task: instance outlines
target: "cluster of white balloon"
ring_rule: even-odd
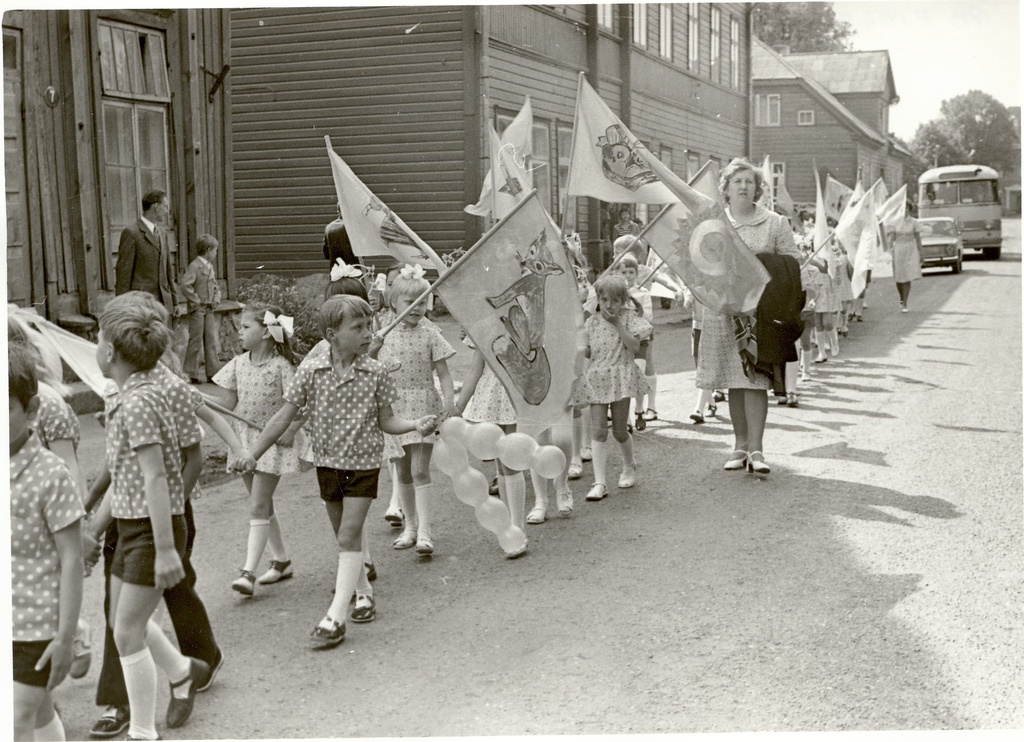
[[[498,425],[491,423],[470,423],[459,417],[450,417],[439,427],[440,439],[434,447],[432,459],[444,473],[452,479],[454,492],[461,501],[473,507],[478,521],[485,528],[497,536],[500,546],[507,555],[522,553],[528,541],[523,530],[511,522],[509,511],[503,503],[488,495],[488,478],[469,463],[469,454],[480,460],[498,459],[509,469],[520,471],[531,469],[544,478],[553,479],[563,471],[566,463],[565,455],[558,447],[551,445],[540,446],[533,438],[524,433],[511,433],[506,435]]]

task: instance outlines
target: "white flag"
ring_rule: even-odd
[[[532,104],[529,96],[526,96],[523,107],[500,136],[501,145],[510,145],[518,161],[523,163],[528,179],[521,184],[525,193],[532,189],[532,175],[529,169],[529,160],[532,155]],[[494,202],[491,196],[491,191],[496,174],[500,178],[500,173],[494,173],[495,160],[493,144],[489,144],[491,152],[490,168],[483,183],[479,200],[476,204],[465,206],[464,212],[484,217],[491,215]],[[497,220],[501,215],[493,215]]]

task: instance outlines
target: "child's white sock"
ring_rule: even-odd
[[[392,493],[387,512],[396,512],[404,507],[401,493],[401,484],[398,479],[396,468],[394,462],[389,462],[388,467],[392,483]]]
[[[795,395],[799,370],[799,361],[794,361],[792,362],[787,362],[785,366],[785,379],[786,393]]]
[[[623,469],[631,471],[635,469],[635,465],[633,451],[633,435],[627,434],[626,440],[619,443],[620,448],[623,460]]]
[[[358,596],[372,596],[373,592],[372,587],[368,579],[368,568],[365,566],[367,562],[364,561],[358,574],[358,578],[355,587],[355,594]]]
[[[411,535],[414,539],[417,532],[417,512],[415,492],[415,487],[413,483],[404,483],[396,480],[401,508],[403,512],[403,535]]]
[[[417,539],[424,539],[431,540],[430,517],[432,494],[433,496],[433,484],[414,486],[415,510],[418,520]]]
[[[549,486],[549,481],[531,469],[530,475],[534,493],[534,509],[541,508],[546,512],[548,503]],[[525,487],[525,478],[524,480],[524,489]]]
[[[591,443],[592,454],[593,458],[592,462],[595,484],[606,484],[607,443],[607,440],[601,441],[594,439]]]
[[[35,729],[33,734],[35,742],[62,742],[66,741],[65,730],[59,715],[54,708],[54,714],[50,721],[46,724]]]
[[[657,374],[651,375],[645,377],[650,387],[650,390],[647,396],[648,401],[647,404],[647,408],[653,410],[657,410],[656,396],[657,392]],[[643,411],[638,409],[638,413]]]
[[[191,667],[191,661],[178,650],[159,626],[151,619],[147,624],[145,638],[146,644],[156,665],[161,669],[171,682],[176,682],[188,677]],[[173,689],[176,696],[182,698],[187,695],[189,688],[189,682]]]
[[[246,562],[243,569],[250,572],[255,572],[266,547],[269,536],[270,528],[270,520],[258,519],[251,519],[249,523],[250,527],[248,538]]]
[[[269,521],[268,544],[271,551],[272,558],[277,561],[288,561],[287,552],[284,544],[281,530],[277,516],[272,514]]]
[[[372,559],[370,555],[369,542],[367,535],[368,524],[365,520],[364,523],[362,537],[362,558],[364,564],[372,564]]]
[[[361,551],[343,551],[339,553],[335,593],[327,613],[330,618],[339,623],[344,623],[347,613],[347,606],[361,574],[365,569],[362,563],[362,556]]]
[[[137,739],[155,739],[157,735],[155,724],[157,685],[157,674],[156,665],[149,649],[145,648],[137,653],[120,657],[130,708],[130,723],[128,735]]]
[[[525,529],[525,506],[526,494],[525,477],[521,471],[507,476],[499,474],[499,487],[504,489],[511,522],[521,529]]]

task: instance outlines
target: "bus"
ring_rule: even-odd
[[[999,173],[990,167],[975,165],[955,165],[929,169],[920,176],[918,206],[920,217],[948,216],[955,219],[960,229],[964,248],[982,251],[986,258],[999,259],[1001,252],[1001,207],[999,199]]]

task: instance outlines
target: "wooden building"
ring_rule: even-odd
[[[177,268],[183,271],[198,235],[209,231],[221,241],[219,275],[232,277],[231,161],[227,19],[225,11],[195,9],[176,11],[87,10],[9,11],[3,15],[4,113],[8,300],[36,307],[40,313],[73,329],[88,333],[114,289],[114,271],[121,229],[139,218],[142,194],[157,187],[168,192],[171,208],[170,231]]]
[[[675,3],[663,4],[518,5],[237,9],[230,11],[236,269],[241,276],[261,272],[301,274],[325,270],[321,250],[325,225],[335,217],[337,208],[324,134],[359,177],[440,254],[474,244],[486,224],[462,209],[477,201],[487,168],[486,123],[492,121],[500,132],[530,95],[533,108],[533,164],[536,188],[553,216],[581,233],[593,256],[599,253],[601,206],[592,199],[565,200],[577,81],[580,70],[635,134],[679,174],[689,175],[710,158],[722,163],[749,152],[750,3]]]
[[[755,38],[752,51],[753,121],[751,132],[753,157],[757,162],[770,155],[774,179],[784,178],[788,192],[797,203],[814,203],[815,193],[813,170],[815,162],[823,184],[828,174],[852,188],[858,179],[866,188],[881,177],[891,193],[904,183],[905,166],[914,156],[888,133],[889,107],[899,101],[887,51],[782,54]],[[914,193],[917,184],[908,184],[909,192]]]

